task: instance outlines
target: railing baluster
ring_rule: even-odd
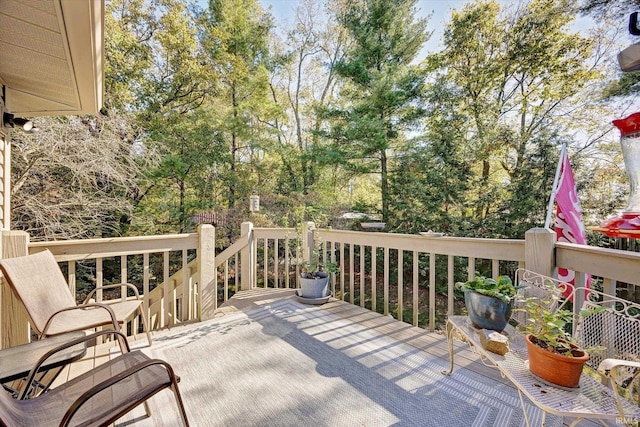
[[[285,288],[289,289],[291,287],[290,284],[290,259],[289,254],[290,256],[289,241],[289,236],[287,235],[284,240],[284,246],[285,244],[284,253],[284,269]]]
[[[431,332],[435,331],[436,304],[436,267],[435,269],[436,261],[436,253],[430,253],[429,256],[429,328]]]
[[[95,262],[96,264],[96,302],[103,302],[103,293],[102,289],[103,285],[103,258],[96,258]]]
[[[365,248],[363,245],[359,245],[360,269],[359,274],[360,272],[360,306],[365,308],[365,252]]]
[[[254,237],[253,242],[255,243],[252,245],[253,249],[252,252],[253,266],[249,266],[249,268],[252,272],[252,278],[250,282],[250,285],[248,289],[256,288],[258,287],[257,280],[258,276],[257,259],[258,245],[257,238]]]
[[[372,264],[371,275],[371,292],[372,310],[377,312],[377,247],[373,246],[371,248],[371,260]]]
[[[350,259],[349,266],[349,283],[350,303],[354,305],[354,280],[355,282],[354,275],[354,257],[355,245],[350,243],[349,248],[349,261]]]
[[[447,313],[448,316],[454,315],[454,258],[453,254],[448,256],[447,265],[447,308],[448,306]]]
[[[234,293],[238,292],[239,290],[239,283],[238,279],[240,272],[240,264],[239,266],[240,254],[238,253],[237,252],[234,258]]]
[[[469,257],[468,260],[468,280],[473,280],[475,276],[475,258],[473,257]]]
[[[169,282],[169,252],[164,250],[163,257],[163,277],[162,290],[164,298],[163,301],[163,309],[161,315],[161,328],[167,325],[172,326],[178,321],[177,314],[178,308],[176,302],[176,291]],[[188,286],[188,283],[183,283],[183,289]]]
[[[499,260],[497,259],[492,259],[492,277],[494,280],[498,280],[497,279],[500,274],[499,267]]]
[[[76,261],[72,260],[68,262],[68,281],[69,287],[72,293],[72,295],[76,296],[77,295],[76,272]]]
[[[274,253],[273,257],[274,271],[274,288],[280,288],[279,273],[279,239],[275,238],[274,241]]]
[[[413,251],[413,296],[412,300],[413,310],[413,320],[412,324],[415,326],[418,326],[419,306],[419,255],[418,251]]]
[[[333,264],[336,264],[336,252],[335,243],[331,242],[330,248],[331,256],[330,254],[330,259]],[[332,292],[334,296],[335,298],[336,290],[336,273],[332,273],[331,282],[331,283]]]
[[[345,296],[345,277],[344,273],[345,265],[344,259],[345,259],[344,251],[345,245],[344,243],[340,243],[340,261],[341,265],[340,280],[341,300],[343,300],[344,302]]]
[[[143,257],[143,294],[144,306],[148,308],[143,315],[147,317],[147,323],[150,324],[150,313],[149,309],[150,305],[150,297],[149,282],[150,278],[149,261],[149,253],[144,252]],[[134,330],[136,335],[139,328],[137,318],[134,322]]]
[[[229,260],[226,260],[224,264],[224,287],[223,291],[224,295],[224,301],[227,301],[229,297],[228,298],[229,278]]]
[[[127,255],[120,255],[120,282],[124,284],[124,283],[128,283],[128,276]],[[121,288],[121,300],[124,301],[127,299],[127,287],[123,285]]]
[[[384,302],[383,311],[383,315],[389,315],[389,248],[385,246],[384,251],[384,265],[383,292]]]
[[[608,278],[603,279],[603,293],[612,296],[617,296],[616,287],[616,281]]]
[[[266,238],[264,239],[263,240],[263,287],[268,289],[268,239]]]
[[[402,249],[398,249],[397,258],[398,265],[397,282],[397,318],[399,321],[403,321],[403,290],[404,286],[403,279],[403,255],[404,251]]]
[[[184,249],[182,251],[182,286],[181,317],[177,318],[177,308],[174,316],[176,321],[183,321],[195,319],[194,302],[194,294],[190,278],[191,276],[188,267],[188,250]],[[217,300],[213,304],[217,304]]]

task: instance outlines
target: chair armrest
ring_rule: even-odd
[[[40,357],[31,370],[26,378],[26,386],[17,400],[23,400],[28,397],[28,392],[30,389],[30,385],[44,363],[53,355],[63,350],[85,342],[91,341],[100,336],[107,335],[113,335],[123,343],[128,353],[130,350],[129,344],[125,335],[118,331],[112,330],[103,330],[64,343],[50,350]]]
[[[619,359],[615,359],[609,358],[604,360],[599,364],[598,371],[602,374],[607,375],[607,373],[615,369],[620,366],[623,366],[636,368],[640,368],[640,362],[636,362]]]
[[[177,378],[171,366],[165,361],[158,359],[148,359],[94,386],[78,397],[68,409],[60,423],[60,426],[67,426],[71,423],[72,418],[85,403],[95,395],[102,391],[118,384],[132,375],[142,370],[154,365],[161,365],[166,369],[170,383],[174,386],[177,384]],[[152,393],[140,399],[140,395],[137,401],[131,402],[132,406],[136,406],[155,393]],[[122,414],[118,414],[113,420],[101,420],[106,423],[114,421]]]
[[[640,362],[628,361],[628,360],[608,358],[603,360],[598,367],[598,372],[604,376],[612,379],[622,387],[626,388],[633,379],[637,373],[640,368]],[[616,380],[616,370],[619,368],[631,368],[634,370],[632,374],[626,378],[622,379],[622,381]]]
[[[132,289],[136,298],[136,299],[140,299],[139,291],[138,290],[133,284],[127,283],[119,283],[121,284],[116,284],[101,286],[100,288],[96,288],[91,291],[87,296],[84,301],[83,304],[88,304],[93,295],[95,294],[97,290],[100,290],[118,288],[124,286]]]
[[[118,324],[117,319],[113,310],[108,304],[98,303],[89,303],[76,306],[68,307],[57,311],[49,317],[41,333],[41,337],[46,335],[46,333],[53,320],[55,316],[63,312],[81,309],[94,308],[102,308],[106,310],[109,314],[111,318],[114,329],[118,331]]]

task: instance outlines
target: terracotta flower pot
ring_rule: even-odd
[[[528,334],[525,339],[529,358],[529,369],[532,374],[549,383],[569,388],[577,388],[579,385],[579,380],[583,369],[583,365],[589,360],[589,355],[585,352],[572,345],[573,348],[571,357],[555,353],[542,348],[531,341],[532,336]]]

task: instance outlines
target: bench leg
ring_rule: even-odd
[[[522,392],[518,389],[518,392],[525,421],[527,427],[531,427],[531,424],[527,413],[526,406]],[[546,412],[543,412],[542,426],[544,426],[544,421],[546,416]]]
[[[453,331],[454,327],[451,323],[447,321],[446,328],[446,333],[448,344],[449,353],[450,361],[450,366],[448,371],[444,370],[441,372],[445,375],[451,375],[454,369],[454,360],[453,337]]]

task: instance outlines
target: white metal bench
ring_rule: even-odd
[[[632,403],[620,394],[622,390],[626,390],[637,399],[640,367],[640,305],[593,290],[577,288],[549,277],[519,268],[516,274],[516,286],[524,286],[518,293],[529,296],[552,292],[569,296],[561,305],[566,307],[573,300],[576,306],[589,309],[601,306],[608,309],[585,317],[581,316],[579,309],[574,310],[574,336],[582,347],[594,348],[603,346],[603,350],[591,351],[588,365],[592,368],[591,375],[583,373],[578,389],[565,389],[546,384],[535,377],[528,370],[527,353],[523,335],[510,325],[503,332],[508,335],[510,351],[503,356],[485,350],[481,344],[478,332],[471,324],[466,316],[449,316],[447,324],[451,367],[445,374],[451,374],[453,370],[453,338],[459,338],[468,343],[486,363],[498,368],[503,376],[509,379],[518,390],[527,425],[531,426],[531,422],[526,410],[525,397],[546,413],[575,418],[573,425],[584,419],[615,420],[616,424],[637,424],[640,420],[640,409],[637,402]],[[518,322],[526,321],[526,313],[515,311],[513,317]],[[545,421],[543,416],[541,426]]]

